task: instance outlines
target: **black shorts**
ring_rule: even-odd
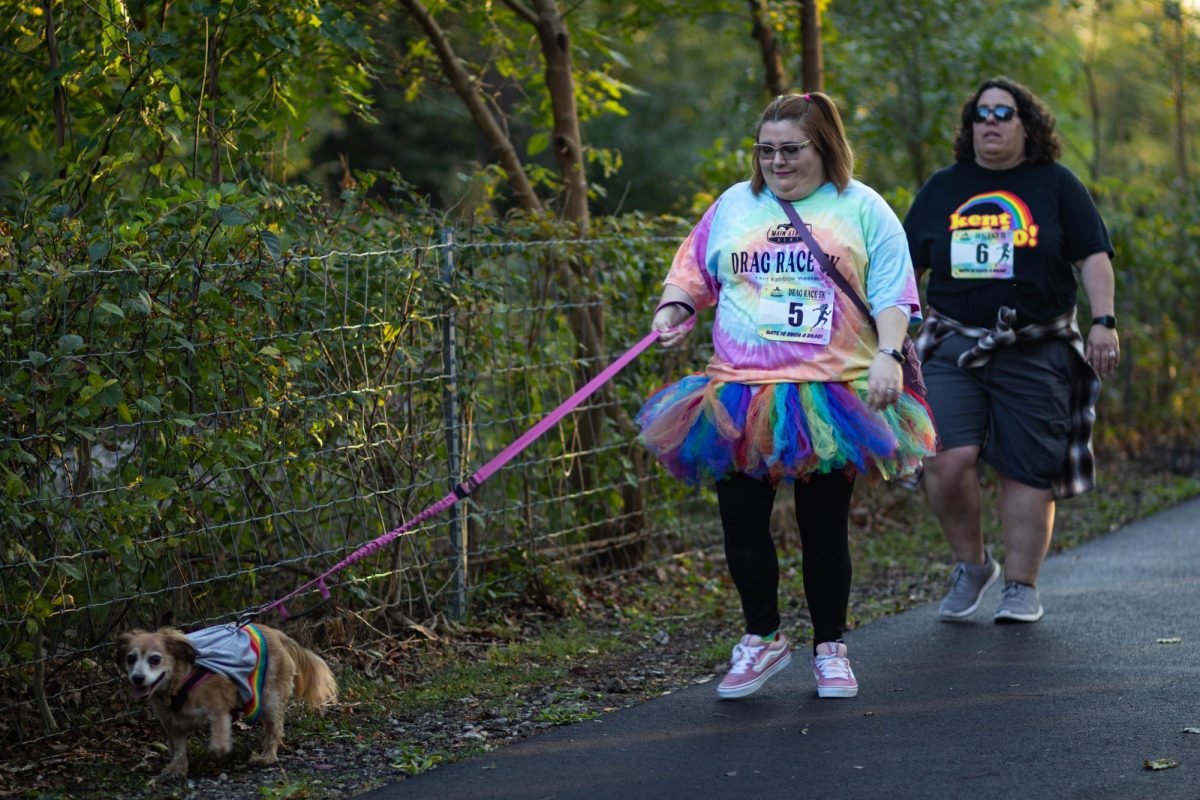
[[[972,445],[980,447],[981,459],[1009,478],[1035,488],[1048,489],[1061,473],[1067,454],[1071,427],[1070,390],[1075,355],[1069,343],[1060,339],[1049,339],[998,348],[985,366],[966,370],[956,365],[959,355],[977,344],[975,339],[955,334],[943,341],[922,365],[928,392],[927,400],[932,410],[942,450]]]

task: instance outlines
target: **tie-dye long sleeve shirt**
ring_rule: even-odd
[[[824,273],[767,187],[756,196],[746,181],[729,188],[708,210],[679,247],[664,283],[684,289],[695,302],[697,311],[716,306],[713,327],[714,355],[706,369],[709,378],[726,382],[751,383],[864,381],[879,344],[873,329],[855,305]],[[920,319],[919,299],[906,237],[896,214],[872,188],[853,180],[842,193],[829,182],[793,205],[834,266],[864,299],[874,315],[890,307],[903,307],[913,323]]]

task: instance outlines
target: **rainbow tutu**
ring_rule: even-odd
[[[936,436],[929,410],[922,400],[906,390],[897,403],[879,412],[866,402],[866,392],[844,383],[791,383],[757,384],[724,383],[694,374],[660,390],[648,399],[635,418],[641,429],[640,439],[672,475],[693,484],[724,478],[737,471],[773,482],[803,480],[810,474],[844,471],[891,480],[913,476],[918,470],[923,458],[935,454]]]

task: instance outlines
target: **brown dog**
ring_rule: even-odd
[[[121,634],[117,640],[135,699],[147,699],[164,727],[170,743],[171,759],[159,777],[187,777],[187,736],[206,727],[210,730],[209,751],[224,757],[232,750],[232,719],[241,712],[251,722],[261,715],[263,724],[261,751],[250,758],[251,765],[265,765],[277,762],[277,750],[282,738],[285,712],[294,693],[315,709],[335,701],[338,692],[335,679],[324,660],[280,631],[258,624],[239,628],[232,625],[205,629],[188,635],[167,626],[154,632],[135,630]]]

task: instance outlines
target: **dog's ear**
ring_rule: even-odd
[[[183,662],[194,663],[197,656],[196,648],[186,636],[175,628],[163,627],[158,630],[158,634],[163,638],[167,652],[174,658]]]

